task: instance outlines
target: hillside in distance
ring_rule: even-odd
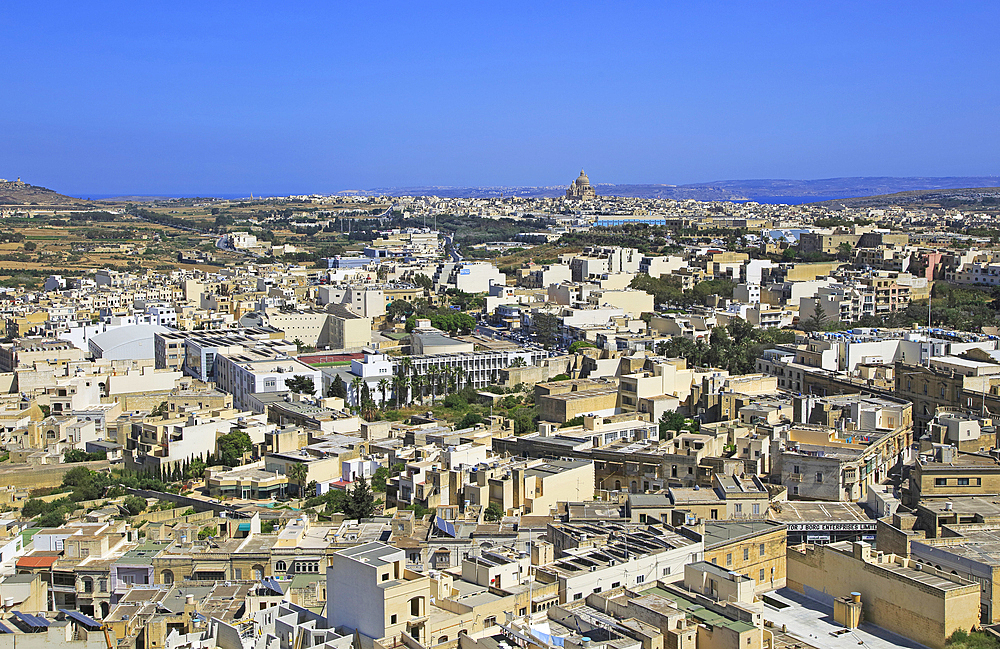
[[[11,181],[0,179],[0,205],[87,205],[88,201],[63,195],[47,188],[28,184],[19,180]]]
[[[832,209],[851,208],[874,209],[892,207],[904,207],[914,209],[959,209],[966,211],[1000,212],[1000,185],[991,187],[973,187],[965,188],[924,190],[900,192],[882,195],[838,199],[820,202],[815,205]]]
[[[866,197],[907,191],[999,186],[1000,176],[979,177],[853,177],[807,180],[771,179],[747,180],[728,180],[703,183],[677,185],[661,184],[593,184],[598,195],[658,199],[713,201],[755,201],[763,203],[808,203],[844,198]],[[454,187],[432,186],[410,187],[386,187],[363,191],[340,192],[346,194],[402,196],[407,195],[433,195],[444,197],[486,198],[503,196],[542,197],[558,197],[564,195],[569,183],[565,185],[530,187]]]

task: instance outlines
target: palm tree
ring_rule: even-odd
[[[401,375],[405,377],[410,375],[413,371],[413,365],[412,360],[408,357],[404,357],[400,364]]]
[[[382,395],[381,403],[383,410],[387,399],[387,391],[390,385],[388,378],[382,377],[378,382],[378,386],[380,390]]]
[[[288,466],[287,473],[289,480],[297,485],[297,492],[300,497],[304,495],[306,481],[308,477],[308,467],[303,463],[297,462]]]
[[[454,366],[454,372],[456,384],[456,391],[460,392],[463,388],[462,382],[466,375],[466,372],[464,368],[460,366]]]
[[[661,356],[665,356],[667,351],[668,343],[666,340],[662,340],[656,343],[656,352]]]
[[[523,357],[518,356],[512,360],[509,366],[514,368],[521,367],[525,367],[527,364]]]
[[[427,374],[430,381],[432,396],[432,405],[434,405],[436,400],[436,395],[437,381],[439,374],[439,370],[437,366],[430,366],[428,369]]]
[[[415,389],[419,395],[419,403],[423,406],[424,398],[425,394],[424,389],[427,384],[428,380],[426,376],[421,375],[417,375],[412,378],[412,383]]]
[[[351,382],[351,386],[353,390],[354,394],[354,399],[355,403],[354,405],[360,408],[362,404],[361,401],[362,397],[361,392],[364,381],[359,377],[354,377]]]
[[[400,406],[400,398],[401,386],[403,379],[402,375],[395,375],[391,380],[395,401],[395,406],[398,410]]]
[[[400,395],[402,404],[408,404],[412,401],[412,396],[410,392],[410,388],[412,384],[412,379],[408,376],[399,376],[400,384]],[[396,400],[399,402],[400,398]]]

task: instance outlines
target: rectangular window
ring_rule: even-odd
[[[823,481],[823,476],[822,472],[817,472],[816,475],[816,482],[818,483],[822,483]]]
[[[660,576],[668,576],[670,573],[670,567],[666,567],[662,569],[662,575]]]
[[[947,484],[947,478],[935,478],[934,482],[935,486],[946,486]]]
[[[958,478],[957,481],[958,486],[969,486],[970,483],[969,478]]]
[[[732,553],[727,553],[726,560],[726,565],[731,567],[732,563]]]
[[[759,571],[759,576],[758,580],[759,582],[763,582],[765,578],[765,571],[762,567]]]
[[[765,555],[765,544],[760,542],[759,547],[759,556],[762,557]]]
[[[743,557],[744,561],[745,561],[749,560],[749,556],[750,550],[749,552],[749,547],[747,547],[743,549]]]
[[[573,598],[574,600],[578,600],[582,599],[582,593],[576,593]]]
[[[397,616],[398,615],[394,614],[390,616],[390,624],[396,624],[397,622]]]
[[[640,574],[636,576],[636,584],[640,584],[644,582],[644,575]]]
[[[491,616],[484,619],[484,627],[488,628],[496,625],[496,618],[495,616]]]

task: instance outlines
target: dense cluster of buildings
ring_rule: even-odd
[[[359,252],[311,269],[263,262],[266,246],[248,233],[230,234],[227,245],[256,259],[238,268],[136,275],[103,269],[83,279],[48,278],[42,291],[9,290],[0,306],[8,337],[0,346],[0,501],[6,513],[0,523],[0,642],[23,647],[303,648],[576,649],[766,649],[914,643],[941,649],[951,634],[1000,624],[1000,451],[994,412],[1000,412],[1000,354],[997,332],[862,326],[827,332],[804,321],[855,321],[886,316],[928,296],[933,281],[993,284],[989,252],[945,253],[915,240],[919,234],[871,226],[814,228],[808,207],[791,211],[803,223],[776,225],[773,206],[675,203],[669,216],[622,210],[622,199],[599,197],[583,172],[562,198],[543,200],[575,209],[555,227],[592,227],[606,221],[687,219],[686,226],[757,231],[763,245],[840,257],[826,262],[768,261],[708,244],[655,256],[627,247],[592,247],[504,274],[488,261],[467,261],[431,229],[386,231]],[[670,355],[680,340],[705,350],[742,325],[787,330],[781,340],[753,348],[752,371],[739,373],[722,357]],[[173,488],[113,487],[88,500],[66,500],[80,469],[155,478]],[[682,308],[634,285],[646,274],[684,291],[708,280],[729,280],[734,292]],[[473,331],[449,332],[429,315],[404,323],[406,312],[476,293]],[[449,409],[472,401],[481,417],[445,419],[437,405],[443,398]],[[518,218],[527,202],[468,199],[469,212],[507,205]],[[400,210],[436,210],[439,198],[399,199]],[[371,487],[375,492],[364,516],[351,516],[354,499]],[[43,513],[60,504],[57,520]]]

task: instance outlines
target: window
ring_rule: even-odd
[[[752,512],[754,516],[756,516],[760,514],[760,504],[758,503],[753,503],[752,506]]]
[[[611,586],[613,590],[620,587],[620,582],[613,582]]]
[[[822,472],[817,472],[816,475],[816,482],[818,483],[822,483],[823,481],[823,476]]]
[[[381,581],[388,581],[389,579],[389,574],[388,572],[381,574]]]
[[[800,469],[799,465],[793,465],[793,474],[798,474],[800,473]]]
[[[287,564],[283,561],[278,561],[275,565],[275,571],[278,572],[285,572],[287,569]]]
[[[483,627],[488,628],[496,625],[496,616],[492,616],[485,618]]]
[[[759,576],[758,581],[762,583],[765,579],[765,571],[763,568],[759,570]]]
[[[582,599],[582,593],[576,593],[573,598],[574,600],[578,600]]]
[[[743,557],[744,561],[745,561],[749,560],[749,556],[750,550],[749,552],[749,547],[745,547],[743,550]]]
[[[732,563],[732,553],[727,553],[726,560],[726,565],[731,567]]]
[[[947,478],[935,478],[934,482],[935,486],[946,486],[947,484]]]
[[[668,576],[670,573],[670,568],[669,566],[662,569],[662,575],[660,576]]]
[[[390,624],[396,624],[397,622],[397,616],[398,615],[394,614],[390,616]]]
[[[957,481],[958,486],[969,486],[970,482],[969,478],[958,478]]]
[[[710,517],[713,521],[718,519],[718,510],[716,509],[711,509],[710,512]]]
[[[759,547],[759,556],[762,557],[765,555],[765,544],[760,542]]]
[[[715,557],[714,556],[711,560],[711,562],[713,565],[717,565],[717,558]]]
[[[641,574],[636,576],[636,583],[639,584],[643,583],[644,581],[644,575]]]

